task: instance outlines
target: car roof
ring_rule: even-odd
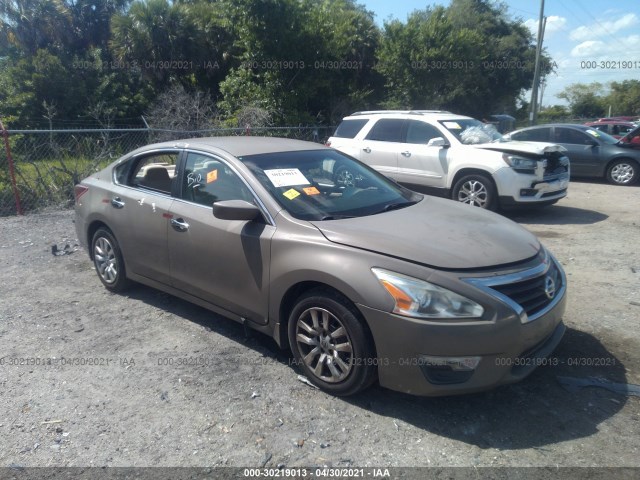
[[[560,123],[553,123],[549,124],[545,124],[525,127],[518,130],[526,130],[539,128],[556,127],[566,127],[578,129],[582,130],[586,130],[591,129],[587,126],[582,124]]]
[[[471,117],[457,114],[443,110],[374,110],[370,111],[356,111],[342,120],[366,117],[408,118],[408,116],[417,117],[425,117],[434,120],[474,119]]]
[[[236,157],[266,153],[274,153],[288,151],[298,151],[324,149],[328,147],[318,143],[304,141],[278,137],[239,136],[191,138],[152,144],[145,146],[135,152],[139,152],[161,148],[188,148],[190,147],[213,152],[222,150]]]
[[[614,124],[630,126],[634,126],[634,123],[629,121],[621,120],[602,120],[604,121],[600,121],[586,122],[585,125],[603,125]]]

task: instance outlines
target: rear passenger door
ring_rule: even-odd
[[[177,186],[175,181],[177,165],[181,150],[171,149],[151,152],[138,155],[116,169],[116,186],[109,204],[114,234],[121,246],[127,267],[130,272],[170,285],[171,281],[167,245],[167,232],[168,224],[167,215],[173,201],[172,193]]]
[[[440,146],[427,146],[428,141],[438,137],[445,138],[443,134],[435,127],[425,122],[417,120],[407,120],[404,135],[404,142],[398,145],[398,171],[397,178],[399,182],[411,188],[418,189],[422,187],[446,187],[445,181],[448,170],[447,149]]]
[[[359,159],[363,162],[369,165],[381,173],[395,180],[398,178],[398,155],[402,141],[405,119],[383,119],[378,120],[367,134],[362,143]]]

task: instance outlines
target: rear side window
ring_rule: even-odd
[[[527,130],[511,134],[511,138],[514,140],[523,141],[546,142],[550,142],[550,128],[539,128],[537,129]]]
[[[370,140],[392,142],[402,142],[402,132],[405,120],[401,119],[379,119],[368,134],[366,139]]]
[[[171,193],[176,173],[176,165],[178,157],[178,152],[162,152],[145,156],[136,160],[130,179],[129,184],[135,187],[139,187],[167,194]]]
[[[346,120],[343,120],[333,135],[336,137],[353,139],[360,131],[368,121],[367,119],[350,119]]]

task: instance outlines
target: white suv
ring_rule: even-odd
[[[540,205],[551,204],[566,196],[569,179],[569,159],[565,156],[563,147],[547,143],[506,141],[494,128],[475,119],[442,111],[421,111],[371,111],[357,112],[343,119],[333,136],[327,141],[328,145],[356,158],[411,189],[428,193],[440,192],[455,200],[489,209],[519,205]],[[340,184],[357,185],[358,179],[350,172],[337,166],[335,181]]]

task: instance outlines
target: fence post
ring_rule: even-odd
[[[17,215],[23,215],[19,192],[17,186],[15,177],[15,173],[13,159],[11,153],[9,141],[9,135],[2,122],[0,119],[0,128],[2,132],[4,138],[9,168],[10,178],[14,194],[15,201],[16,207]]]

